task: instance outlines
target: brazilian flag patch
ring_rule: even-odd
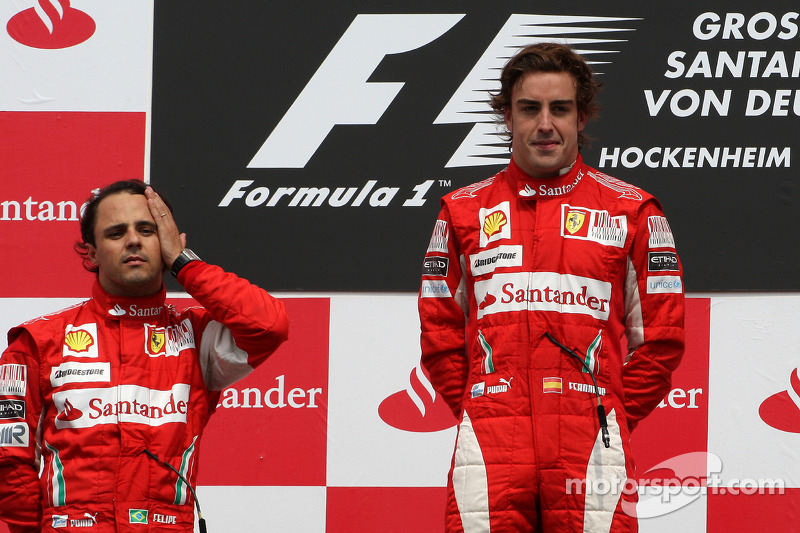
[[[148,524],[148,510],[136,509],[129,509],[129,522],[132,524]]]

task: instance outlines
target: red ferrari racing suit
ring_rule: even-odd
[[[580,156],[569,171],[557,178],[536,181],[512,163],[497,175],[446,196],[425,258],[420,296],[422,362],[436,390],[446,400],[460,421],[448,488],[447,530],[451,532],[626,532],[637,530],[635,514],[636,491],[626,481],[634,475],[629,445],[630,430],[658,404],[671,387],[671,376],[684,351],[682,270],[670,229],[657,200],[647,193],[585,165]],[[598,395],[607,413],[610,446],[604,446],[597,409]]]
[[[109,295],[95,282],[92,299],[64,310],[26,323],[9,331],[9,346],[0,358],[0,487],[0,516],[15,531],[69,532],[194,531],[194,500],[185,483],[159,461],[169,463],[195,486],[199,440],[224,388],[248,374],[287,338],[288,322],[282,303],[242,278],[200,261],[192,261],[179,272],[179,281],[200,305],[180,312],[165,303],[165,289],[150,297],[130,298]],[[41,479],[37,466],[41,460]]]

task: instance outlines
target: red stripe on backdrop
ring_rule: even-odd
[[[328,487],[327,492],[327,522],[326,533],[352,533],[356,532],[409,533],[437,533],[443,531],[445,518],[446,488],[442,487],[429,488],[343,487]]]
[[[326,481],[330,300],[326,298],[289,298],[283,300],[290,322],[289,339],[263,364],[247,377],[224,390],[220,402],[203,435],[198,485],[257,486],[324,486]]]
[[[648,470],[659,464],[682,455],[694,452],[707,452],[708,432],[709,337],[710,333],[710,298],[686,298],[686,350],[680,365],[673,375],[671,391],[656,409],[637,426],[630,437],[637,470],[638,482],[662,473]],[[684,476],[706,477],[705,464],[700,464],[697,472],[683,472]]]
[[[142,112],[0,112],[0,129],[3,133],[3,141],[0,146],[0,181],[3,185],[0,195],[0,249],[4,250],[0,280],[0,297],[89,297],[92,279],[81,267],[81,261],[72,248],[80,236],[77,211],[93,189],[120,179],[143,178],[146,114]]]
[[[771,532],[779,532],[783,533],[800,532],[800,488],[791,488],[783,489],[783,494],[768,494],[768,489],[759,489],[762,493],[746,494],[722,494],[723,488],[715,488],[716,494],[709,494],[707,500],[707,526],[706,533]],[[744,488],[741,490],[751,491]]]

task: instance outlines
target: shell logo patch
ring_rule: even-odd
[[[63,357],[73,356],[71,357],[98,358],[97,324],[93,323],[77,325],[68,324],[65,329],[62,350]]]
[[[82,329],[77,331],[72,331],[65,336],[65,342],[70,349],[75,352],[85,352],[94,344],[94,340],[90,334]]]
[[[502,227],[506,225],[508,221],[505,215],[502,211],[498,211],[491,214],[484,219],[483,231],[487,237],[491,237],[500,231],[501,231]]]
[[[480,242],[480,246],[483,247],[494,241],[511,238],[511,229],[510,202],[506,201],[490,208],[482,208],[479,210]]]

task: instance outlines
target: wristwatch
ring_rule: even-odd
[[[176,279],[180,270],[189,263],[193,261],[200,260],[200,257],[191,250],[186,247],[181,253],[175,260],[171,268],[171,273]]]

